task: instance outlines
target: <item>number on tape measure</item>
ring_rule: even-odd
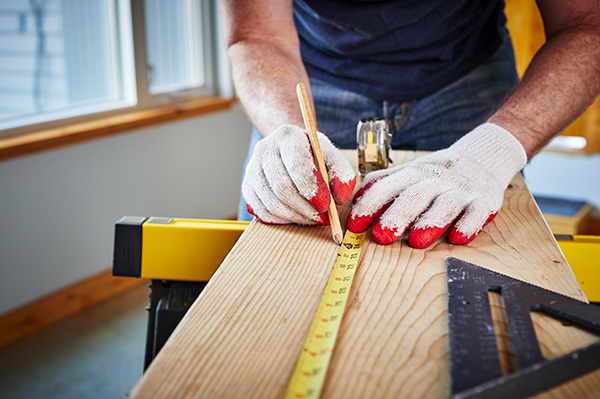
[[[327,283],[311,325],[288,386],[284,399],[303,399],[318,398],[320,394],[348,298],[353,279],[359,260],[366,233],[353,233],[347,230]]]

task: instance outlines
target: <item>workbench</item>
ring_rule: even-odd
[[[427,249],[413,249],[403,240],[388,246],[377,245],[369,234],[366,239],[321,398],[448,398],[450,393],[448,318],[446,258],[455,257],[582,301],[584,296],[520,174],[513,179],[506,193],[503,209],[470,245],[459,246],[448,244],[444,236]],[[280,399],[283,395],[339,248],[332,240],[330,227],[273,226],[253,221],[241,237],[131,393],[130,398],[245,398]],[[531,313],[544,358],[552,358],[597,341],[597,336],[543,315]],[[590,398],[600,396],[600,370],[545,392],[539,396]],[[511,370],[511,349],[500,336],[498,341],[505,371]],[[421,154],[412,152],[392,152],[394,166]],[[499,331],[507,331],[502,311],[495,311],[494,322]],[[493,308],[502,309],[502,300],[490,294]],[[344,228],[350,206],[339,208]],[[355,151],[344,151],[355,165]]]

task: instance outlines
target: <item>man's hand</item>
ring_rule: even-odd
[[[247,167],[242,189],[248,211],[264,223],[281,224],[293,223],[305,225],[329,224],[326,212],[331,201],[330,192],[314,161],[307,134],[303,128],[284,124],[257,144],[252,157]],[[323,134],[318,133],[320,143],[331,186],[331,191],[337,204],[345,203],[351,197],[356,181],[356,176],[350,164],[337,148]]]
[[[447,149],[429,154],[404,165],[369,174],[357,194],[347,226],[353,232],[364,232],[379,217],[373,229],[374,240],[380,244],[391,244],[401,237],[407,228],[412,224],[408,241],[413,248],[424,248],[430,245],[445,232],[452,223],[457,220],[449,234],[449,241],[454,244],[465,244],[471,242],[486,224],[490,222],[501,208],[505,189],[516,173],[526,165],[527,157],[522,145],[508,131],[494,124],[487,123],[478,127]]]

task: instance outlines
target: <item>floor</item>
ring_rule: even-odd
[[[145,286],[141,286],[115,298],[80,313],[0,350],[0,398],[15,399],[83,399],[116,399],[125,398],[142,374],[147,316],[145,308],[148,302],[149,289]]]

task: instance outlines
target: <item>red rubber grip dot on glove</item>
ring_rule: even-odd
[[[400,231],[396,228],[388,229],[389,228],[382,227],[379,221],[373,228],[372,232],[374,240],[381,245],[388,245],[393,243],[399,239],[404,233],[404,231],[397,233]]]
[[[449,242],[456,245],[462,245],[470,243],[481,232],[481,229],[472,234],[468,236],[465,235],[454,228],[450,231],[450,232],[448,236]]]
[[[349,200],[355,187],[356,183],[356,177],[353,177],[348,183],[344,183],[340,181],[338,177],[334,177],[331,181],[331,189],[335,202],[340,205],[343,204]]]
[[[393,202],[394,198],[381,207],[380,209],[376,210],[373,214],[361,216],[356,216],[350,215],[347,222],[347,228],[351,231],[355,233],[360,233],[366,231],[380,215],[386,211]]]
[[[316,225],[321,226],[326,226],[330,225],[330,222],[327,211],[319,214],[319,219],[321,219],[316,222]]]
[[[356,233],[360,233],[366,231],[374,221],[378,215],[367,215],[363,216],[354,217],[350,216],[347,222],[347,227],[351,232]]]
[[[317,192],[313,197],[308,200],[311,204],[319,213],[326,212],[330,206],[331,200],[331,196],[328,188],[321,174],[318,169],[314,169],[314,173],[317,179],[317,184],[318,188]]]
[[[488,218],[481,228],[474,233],[468,236],[460,232],[454,226],[451,230],[448,236],[450,243],[457,245],[462,245],[467,244],[474,240],[486,225],[490,223],[494,219],[498,212],[493,212]]]
[[[422,228],[418,229],[414,228],[410,230],[409,235],[408,242],[411,247],[419,249],[427,248],[441,236],[442,236],[451,224],[451,223],[443,227],[434,227]]]

